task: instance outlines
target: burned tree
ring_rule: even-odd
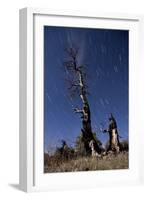
[[[64,63],[66,70],[67,70],[69,79],[68,80],[69,87],[68,89],[70,90],[71,94],[76,94],[81,99],[82,107],[83,108],[77,108],[79,107],[74,108],[74,112],[80,114],[81,116],[82,122],[82,126],[81,130],[83,139],[84,147],[87,155],[92,152],[89,146],[90,141],[93,140],[95,141],[95,139],[93,135],[91,124],[91,115],[89,103],[87,98],[88,92],[88,88],[86,84],[86,77],[85,68],[83,65],[79,65],[78,62],[78,53],[79,53],[78,49],[72,48],[68,48],[70,49],[66,49],[66,51],[68,56],[68,60]],[[96,148],[98,153],[100,153],[100,147],[99,149],[97,142]]]

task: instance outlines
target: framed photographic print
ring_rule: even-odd
[[[115,185],[138,184],[143,182],[143,130],[141,112],[140,108],[142,92],[142,75],[144,70],[142,60],[142,37],[143,35],[142,16],[86,12],[76,11],[72,12],[64,11],[49,11],[45,9],[39,9],[25,8],[20,11],[20,188],[28,192],[32,191],[96,187],[106,185]]]

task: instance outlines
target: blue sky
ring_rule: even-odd
[[[128,139],[128,76],[129,78],[128,69],[129,69],[128,62],[128,45],[129,35],[128,31],[122,30],[97,29],[83,28],[55,27],[45,26],[44,29],[44,138],[45,152],[48,149],[53,150],[56,146],[60,145],[61,140],[65,139],[69,145],[74,145],[75,139],[80,133],[82,123],[79,115],[73,112],[73,107],[81,105],[80,98],[78,97],[71,98],[70,93],[68,90],[68,85],[66,81],[68,75],[62,63],[68,58],[64,48],[75,46],[79,47],[78,63],[86,66],[88,90],[90,94],[88,96],[91,112],[92,129],[96,133],[98,138],[104,143],[108,140],[108,135],[100,133],[100,127],[103,126],[107,127],[109,114],[112,113],[116,119],[118,126],[119,133],[124,139]]]

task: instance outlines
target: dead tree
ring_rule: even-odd
[[[117,125],[116,121],[113,115],[111,114],[109,118],[109,125],[108,129],[103,130],[104,133],[109,133],[109,145],[107,151],[108,153],[108,151],[112,151],[118,153],[119,153],[120,149],[119,134],[118,135]]]
[[[87,97],[88,93],[87,88],[88,88],[86,84],[86,77],[85,68],[83,65],[79,65],[78,62],[78,49],[72,48],[68,48],[70,49],[66,49],[66,51],[68,55],[68,62],[67,60],[64,64],[68,73],[69,80],[68,78],[69,89],[72,95],[75,94],[81,99],[82,107],[83,108],[76,107],[75,109],[74,107],[74,112],[80,114],[81,116],[82,122],[82,126],[81,130],[84,143],[84,146],[87,154],[91,154],[91,150],[89,146],[90,141],[93,140],[95,141],[92,130],[91,123],[91,115],[89,103]],[[97,149],[98,153],[100,153],[100,149],[97,144]]]

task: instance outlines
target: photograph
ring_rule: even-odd
[[[125,30],[100,28],[50,26],[46,25],[43,27],[44,57],[44,90],[43,94],[44,108],[44,153],[44,173],[95,171],[102,170],[112,170],[129,169],[129,30]]]

